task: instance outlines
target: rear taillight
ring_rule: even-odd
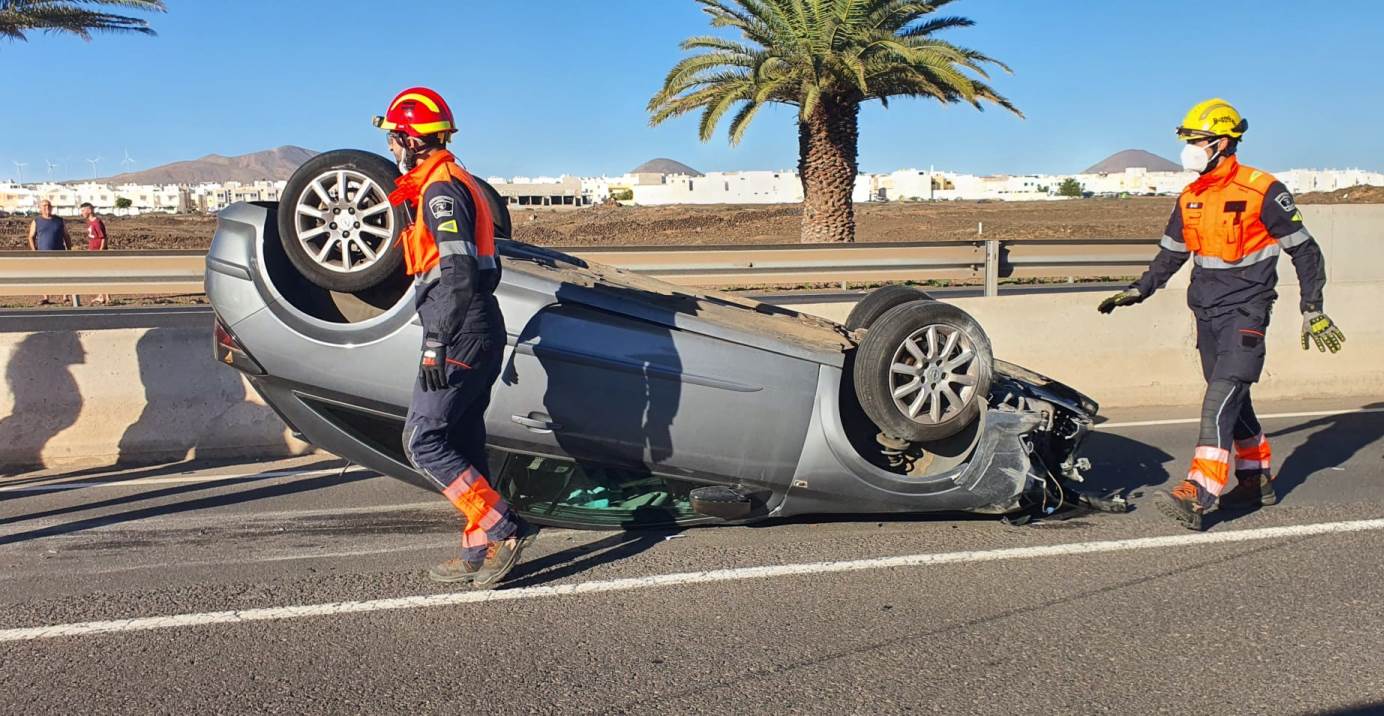
[[[256,375],[265,375],[265,371],[247,352],[232,333],[227,329],[218,316],[214,321],[214,355],[217,360],[244,372]]]

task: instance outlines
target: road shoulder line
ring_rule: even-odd
[[[1384,518],[1106,541],[1098,541],[979,551],[920,554],[858,560],[725,569],[491,591],[473,591],[370,600],[160,616],[0,630],[0,643],[221,624],[232,624],[383,611],[627,591],[650,588],[767,578],[975,562],[983,562],[1221,544],[1380,530],[1384,528]]]

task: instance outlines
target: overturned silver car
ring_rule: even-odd
[[[1072,499],[1084,465],[1077,454],[1098,410],[1093,400],[1057,382],[993,358],[984,330],[964,312],[912,288],[890,287],[867,295],[844,325],[724,293],[697,292],[534,246],[501,239],[503,282],[497,293],[509,329],[505,363],[487,416],[493,485],[526,517],[547,524],[582,527],[743,522],[801,514],[961,511],[1002,514]],[[384,203],[394,177],[392,165],[356,151],[322,154],[298,170],[281,203],[236,204],[222,211],[207,262],[206,287],[217,316],[216,358],[240,370],[296,433],[313,444],[378,472],[426,486],[402,453],[401,432],[415,374],[421,330],[413,308],[411,284],[398,267],[390,236],[405,219]],[[334,210],[376,218],[373,245],[357,247],[326,226]],[[511,233],[503,201],[492,195],[498,237]]]

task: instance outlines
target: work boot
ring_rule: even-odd
[[[446,583],[466,582],[473,581],[483,566],[483,562],[477,561],[468,561],[457,557],[429,568],[428,575],[430,579],[437,582]]]
[[[1216,498],[1196,483],[1185,480],[1170,491],[1159,490],[1155,495],[1155,501],[1160,511],[1189,529],[1200,531],[1204,529],[1204,516],[1215,510]]]
[[[501,582],[518,562],[521,551],[535,540],[539,530],[516,515],[517,527],[513,535],[505,540],[490,543],[484,563],[474,580],[474,586],[479,589],[488,589]]]
[[[1273,477],[1269,475],[1259,475],[1251,478],[1240,479],[1235,487],[1219,498],[1219,508],[1236,511],[1246,511],[1276,504],[1277,497],[1273,482]]]

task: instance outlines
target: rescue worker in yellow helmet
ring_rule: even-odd
[[[1187,301],[1196,318],[1197,345],[1208,386],[1203,404],[1199,439],[1187,478],[1171,490],[1157,493],[1158,508],[1190,529],[1204,529],[1204,516],[1216,509],[1248,509],[1277,502],[1271,470],[1271,450],[1251,405],[1250,386],[1260,378],[1265,360],[1265,334],[1276,295],[1277,259],[1284,250],[1290,255],[1300,283],[1301,343],[1304,351],[1312,341],[1321,351],[1339,352],[1346,337],[1323,312],[1325,273],[1323,254],[1307,228],[1290,192],[1269,173],[1239,164],[1235,153],[1249,123],[1227,101],[1217,98],[1199,103],[1189,111],[1175,132],[1186,143],[1181,154],[1184,168],[1201,174],[1180,195],[1160,244],[1160,250],[1145,273],[1127,289],[1104,300],[1099,307],[1101,314],[1143,301],[1162,287],[1190,257],[1194,265]],[[1232,470],[1238,482],[1229,488]]]
[[[504,319],[495,296],[502,270],[494,239],[494,225],[487,198],[479,185],[446,147],[456,130],[452,110],[438,93],[421,86],[399,92],[384,116],[375,117],[374,125],[388,132],[387,143],[403,172],[389,198],[393,205],[408,204],[415,214],[413,223],[400,236],[407,273],[415,278],[415,304],[424,332],[416,380],[404,430],[404,451],[410,461],[464,516],[460,556],[430,568],[428,577],[439,582],[468,582],[486,589],[504,580],[536,533],[490,485],[484,416],[501,369],[506,338]]]

